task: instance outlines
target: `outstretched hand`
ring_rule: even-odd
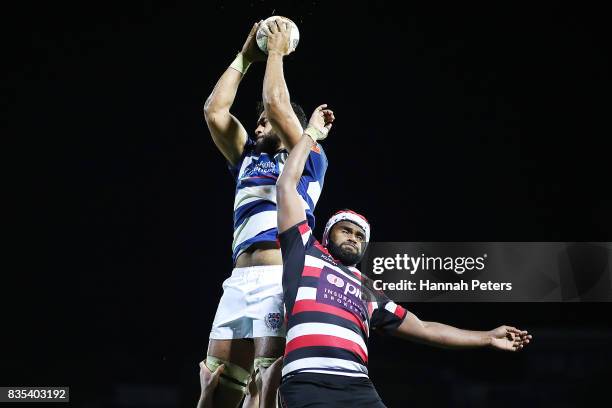
[[[256,41],[256,33],[263,21],[263,19],[253,25],[242,48],[241,52],[245,58],[249,60],[250,62],[263,61],[267,58],[265,55],[259,48]]]
[[[267,36],[267,44],[268,54],[277,53],[283,56],[291,54],[295,49],[291,47],[291,43],[290,39],[291,33],[291,27],[290,22],[285,19],[278,18],[263,25],[263,29]]]
[[[514,327],[504,325],[490,331],[489,333],[491,337],[491,347],[506,351],[514,351],[514,352],[522,350],[525,346],[529,344],[532,337],[527,331],[522,331]]]
[[[311,126],[315,128],[325,136],[321,138],[319,140],[326,138],[331,128],[335,118],[333,111],[327,108],[327,104],[322,104],[315,109],[309,121],[308,126]]]

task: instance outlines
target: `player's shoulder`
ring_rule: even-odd
[[[282,244],[285,239],[289,237],[296,237],[300,236],[304,242],[308,240],[312,237],[312,232],[308,224],[307,220],[303,220],[281,232],[277,232],[277,236],[282,246]]]
[[[310,153],[313,154],[322,155],[320,156],[325,156],[325,154],[323,146],[319,143],[317,141],[316,145],[312,146],[311,151]]]

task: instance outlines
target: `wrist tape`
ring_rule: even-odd
[[[233,61],[230,65],[230,67],[236,70],[242,74],[244,75],[251,64],[251,60],[250,62],[241,52],[237,54],[237,55]]]
[[[325,139],[328,136],[322,132],[318,129],[313,126],[308,126],[304,131],[304,133],[311,137],[315,142],[316,143],[317,141]]]

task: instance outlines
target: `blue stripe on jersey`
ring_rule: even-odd
[[[249,239],[245,241],[235,248],[234,253],[241,253],[245,250],[251,245],[256,242],[276,242],[277,236],[277,229],[273,228],[262,232],[256,236]]]
[[[234,211],[234,230],[238,228],[245,220],[247,218],[253,214],[256,209],[257,213],[264,211],[276,211],[276,204],[265,200],[257,200],[243,205]]]
[[[258,154],[255,149],[256,145],[255,141],[249,138],[245,145],[243,153],[237,164],[228,166],[236,182],[234,209],[234,248],[232,256],[234,264],[241,253],[255,243],[262,242],[276,242],[277,228],[270,228],[272,223],[269,217],[253,217],[263,212],[276,210],[276,182],[288,155],[287,150],[282,150],[273,155],[262,153]],[[313,212],[324,183],[324,178],[328,163],[322,147],[318,144],[318,149],[311,151],[303,172],[297,187],[298,193],[309,207],[305,212],[309,226],[314,229],[315,219]],[[258,218],[262,222],[261,226],[256,225]],[[243,200],[248,203],[242,205]],[[309,188],[312,196],[308,194]]]
[[[278,177],[266,176],[259,176],[257,177],[250,177],[243,179],[238,182],[238,188],[267,185],[275,185]]]

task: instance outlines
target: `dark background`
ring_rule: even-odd
[[[4,322],[0,360],[2,385],[70,385],[73,407],[193,407],[199,393],[197,362],[202,360],[223,280],[231,273],[233,182],[210,138],[201,113],[204,99],[240,48],[253,22],[275,13],[291,17],[301,29],[298,51],[286,59],[285,71],[292,98],[309,112],[320,103],[328,103],[338,117],[325,148],[330,162],[325,188],[316,211],[318,236],[328,215],[345,206],[364,212],[373,224],[373,240],[384,241],[612,241],[609,137],[610,85],[609,20],[598,7],[503,3],[499,5],[400,7],[399,2],[251,1],[187,3],[131,2],[120,5],[100,2],[8,4],[2,14],[5,70],[2,81],[5,123],[5,200],[17,207],[4,215],[18,227],[7,231]],[[404,305],[423,319],[439,321],[472,329],[490,329],[505,323],[531,330],[535,341],[521,354],[506,354],[486,350],[451,352],[378,337],[371,339],[371,377],[388,406],[572,406],[588,403],[605,394],[612,372],[610,303],[502,304],[420,304]],[[240,88],[233,111],[249,131],[255,127],[255,101],[260,98],[264,64],[252,65]],[[9,285],[8,275],[21,278]]]

